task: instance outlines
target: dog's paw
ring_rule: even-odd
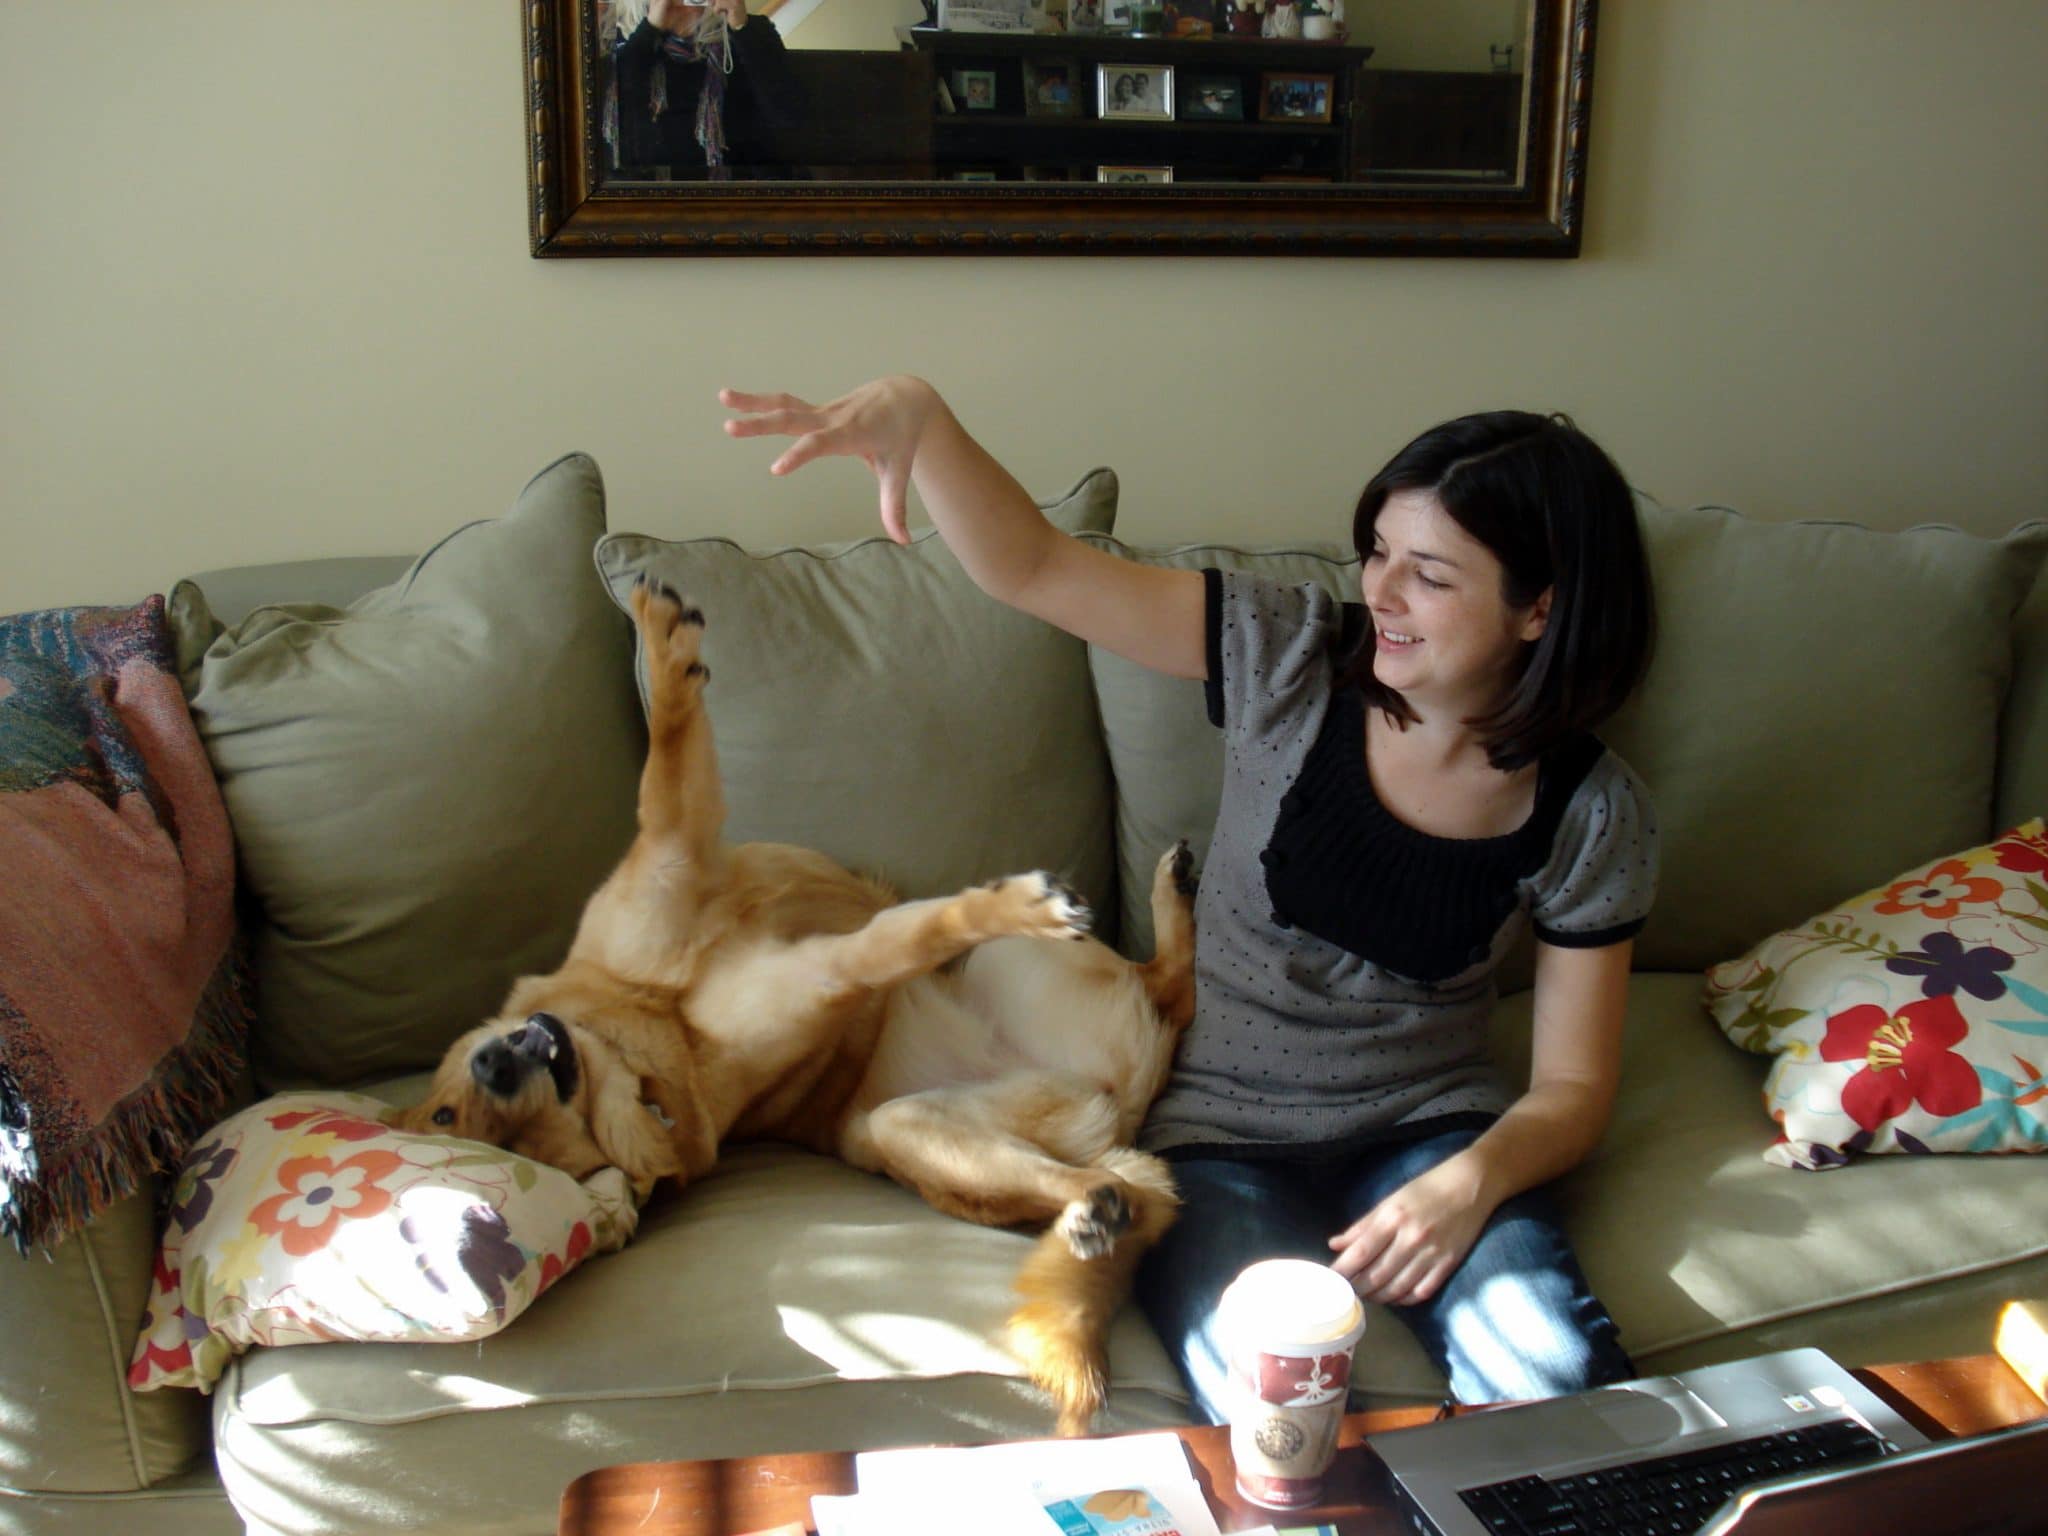
[[[651,695],[659,703],[686,706],[692,703],[711,675],[700,658],[701,639],[706,623],[704,614],[673,587],[644,573],[636,581],[629,598],[643,641]]]
[[[1116,1184],[1106,1182],[1068,1205],[1054,1223],[1054,1228],[1078,1259],[1091,1260],[1108,1254],[1131,1223],[1132,1212],[1122,1189]]]
[[[1189,842],[1184,838],[1177,842],[1165,857],[1168,862],[1168,875],[1177,893],[1192,903],[1197,893],[1197,882],[1193,855]]]
[[[657,578],[644,573],[635,580],[629,599],[633,614],[644,630],[667,637],[679,629],[702,630],[706,622],[703,612],[673,587]]]
[[[992,881],[985,887],[997,898],[1001,909],[999,924],[1001,931],[1023,936],[1083,939],[1091,930],[1093,914],[1086,901],[1070,885],[1045,871],[1035,871]]]

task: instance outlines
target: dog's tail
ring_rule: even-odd
[[[1138,969],[1155,1010],[1166,1023],[1178,1031],[1192,1019],[1194,1003],[1194,943],[1193,900],[1196,889],[1191,849],[1184,838],[1162,856],[1156,865],[1151,900],[1155,934],[1154,957]]]
[[[1007,1323],[1011,1346],[1027,1366],[1034,1381],[1051,1396],[1057,1413],[1056,1433],[1067,1437],[1086,1433],[1107,1392],[1107,1334],[1111,1321],[1129,1293],[1140,1257],[1172,1225],[1179,1202],[1168,1167],[1161,1159],[1124,1147],[1106,1152],[1099,1164],[1111,1177],[1084,1199],[1075,1202],[1039,1239],[1014,1282],[1023,1301]]]

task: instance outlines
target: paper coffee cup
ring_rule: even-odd
[[[1319,1503],[1344,1413],[1354,1350],[1364,1330],[1364,1311],[1348,1280],[1329,1267],[1306,1260],[1276,1259],[1251,1264],[1227,1288],[1219,1304],[1218,1328],[1229,1354],[1231,1445],[1239,1494],[1264,1508],[1295,1509]]]

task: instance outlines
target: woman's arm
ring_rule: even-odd
[[[914,483],[939,532],[979,587],[999,600],[1155,670],[1186,678],[1206,675],[1205,594],[1200,573],[1143,566],[1095,549],[1051,527],[1016,480],[966,432],[934,389],[922,380],[901,376],[873,381],[834,401],[814,407],[792,396],[721,391],[720,402],[740,414],[724,425],[732,437],[783,435],[796,439],[771,466],[771,474],[785,475],[822,456],[856,456],[868,464],[879,481],[882,522],[892,539],[907,543],[906,492]]]
[[[1583,1161],[1604,1135],[1619,1083],[1622,1026],[1632,940],[1584,950],[1538,943],[1530,1087],[1467,1149],[1410,1182],[1329,1242],[1339,1252],[1334,1264],[1368,1300],[1406,1305],[1431,1298],[1463,1261],[1494,1209],[1517,1194],[1558,1177]]]

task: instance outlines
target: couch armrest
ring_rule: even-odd
[[[210,1449],[207,1404],[197,1392],[172,1389],[134,1395],[125,1384],[128,1364],[145,1303],[155,1255],[154,1205],[159,1186],[153,1181],[143,1190],[110,1206],[94,1223],[48,1250],[22,1258],[0,1250],[0,1335],[17,1346],[0,1352],[0,1484],[22,1491],[107,1492],[139,1489],[175,1474]]]

